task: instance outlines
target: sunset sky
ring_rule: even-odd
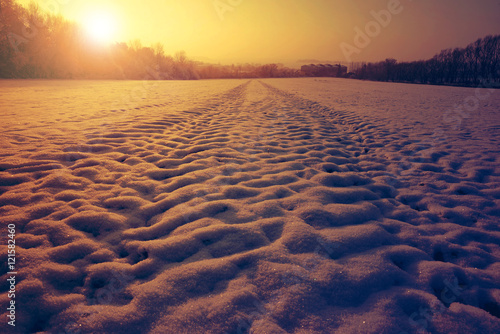
[[[365,30],[365,25],[374,20],[371,13],[387,9],[395,0],[158,0],[37,0],[41,8],[49,8],[52,13],[59,13],[72,20],[80,22],[95,33],[103,30],[104,39],[127,42],[138,38],[146,46],[159,42],[164,44],[166,52],[171,54],[183,49],[190,58],[210,62],[233,63],[251,62],[255,63],[280,62],[291,65],[301,59],[324,61],[346,61],[340,46],[344,42],[354,47],[355,27]],[[442,49],[466,45],[489,34],[500,34],[500,0],[482,0],[474,3],[469,0],[400,0],[397,14],[393,15],[387,27],[380,27],[380,34],[375,29],[369,45],[352,54],[352,60],[376,61],[391,57],[401,61],[429,58]],[[109,21],[108,26],[104,25],[98,20]],[[22,0],[21,4],[27,4],[31,0]]]

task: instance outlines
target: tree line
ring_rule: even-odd
[[[151,79],[158,80],[181,79],[244,78],[291,77],[308,76],[306,72],[288,68],[280,64],[267,64],[217,65],[191,61],[182,50],[171,56],[166,53],[163,45],[159,43],[149,47],[143,46],[139,40],[123,43],[117,43],[104,48],[91,48],[80,26],[57,15],[46,13],[33,3],[26,8],[20,5],[14,0],[0,0],[0,78],[95,79]],[[393,59],[372,63],[359,62],[350,64],[348,77],[367,80],[436,84],[475,86],[486,81],[492,86],[500,86],[500,35],[481,38],[464,48],[448,49],[427,60],[400,63]]]
[[[368,80],[402,82],[443,85],[476,86],[487,81],[491,87],[500,86],[500,34],[479,39],[464,48],[447,49],[427,60],[399,63],[394,59],[387,59],[381,62],[371,63],[354,63],[350,65],[351,77]]]
[[[171,56],[166,53],[162,44],[158,43],[149,47],[143,46],[139,40],[132,41],[128,43],[117,43],[103,48],[90,47],[84,33],[79,25],[66,19],[60,15],[56,15],[42,11],[36,4],[32,3],[26,8],[20,5],[14,0],[0,0],[0,78],[92,79],[138,79],[164,80],[177,79],[184,80],[218,78],[288,77],[300,75],[299,71],[290,69],[278,64],[256,65],[252,64],[223,66],[206,64],[190,60],[182,50]]]

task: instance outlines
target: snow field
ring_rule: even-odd
[[[2,82],[6,92],[0,106],[5,125],[1,131],[0,198],[2,225],[17,225],[18,264],[18,327],[19,332],[94,333],[247,333],[403,333],[496,332],[500,331],[499,208],[498,95],[493,93],[476,110],[461,121],[443,121],[442,113],[475,91],[469,89],[369,83],[331,79],[258,80],[254,81],[161,82],[151,86],[138,82],[84,82],[40,84],[35,82]],[[6,277],[1,277],[0,291],[7,291]],[[0,293],[1,305],[8,300],[5,292]],[[7,252],[1,250],[2,267]]]

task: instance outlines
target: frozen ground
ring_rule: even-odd
[[[2,307],[1,332],[100,333],[500,333],[500,141],[500,91],[324,79],[277,79],[180,82],[0,81],[0,210],[2,231],[0,301]],[[16,328],[8,327],[7,225],[16,225]]]

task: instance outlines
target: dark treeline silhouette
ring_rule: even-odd
[[[195,62],[187,58],[185,52],[179,52],[172,56],[166,54],[163,45],[158,43],[150,47],[143,46],[138,40],[127,43],[119,43],[106,47],[95,47],[88,41],[80,26],[59,16],[44,12],[34,3],[25,8],[13,0],[0,0],[0,78],[45,78],[68,79],[151,79],[158,80],[181,79],[296,77],[301,76],[317,76],[316,71],[301,71],[288,68],[280,64],[257,65],[253,64],[235,65],[218,65]],[[335,71],[336,76],[347,76],[368,80],[473,86],[485,81],[497,87],[500,83],[500,36],[488,36],[475,42],[464,48],[444,50],[430,60],[398,63],[394,58],[376,63],[353,63],[350,67],[350,73]]]
[[[174,57],[166,55],[162,45],[158,44],[151,47],[143,47],[139,40],[128,43],[118,43],[108,47],[95,47],[88,41],[77,24],[66,20],[61,16],[54,15],[43,12],[38,6],[32,3],[26,9],[12,0],[0,0],[0,78],[59,78],[68,79],[72,78],[85,79],[195,79],[199,77],[195,70],[195,64],[187,58],[184,52],[177,53]]]
[[[301,71],[305,76],[328,77],[345,77],[347,74],[347,67],[343,65],[339,64],[334,65],[330,64],[310,64],[308,65],[304,65],[301,67]]]
[[[352,63],[350,69],[352,77],[360,79],[382,81],[404,82],[443,85],[476,86],[487,81],[493,87],[498,87],[500,83],[500,35],[490,36],[480,39],[464,48],[448,49],[442,51],[431,59],[423,61],[405,62],[398,63],[395,59],[387,59],[381,62],[373,63]]]
[[[0,0],[0,78],[46,78],[69,79],[153,79],[157,80],[186,79],[274,77],[283,77],[298,76],[300,72],[286,68],[279,64],[226,66],[205,64],[189,60],[183,51],[176,53],[173,57],[165,53],[163,45],[159,43],[150,47],[144,47],[138,40],[127,43],[119,43],[106,47],[95,47],[87,40],[80,27],[75,23],[65,20],[62,16],[50,14],[43,11],[34,3],[25,8],[12,0]]]
[[[298,70],[288,68],[280,64],[274,64],[258,65],[254,64],[232,65],[223,65],[203,64],[199,63],[197,67],[199,76],[203,79],[218,78],[273,78],[296,77],[302,76],[302,73]]]

